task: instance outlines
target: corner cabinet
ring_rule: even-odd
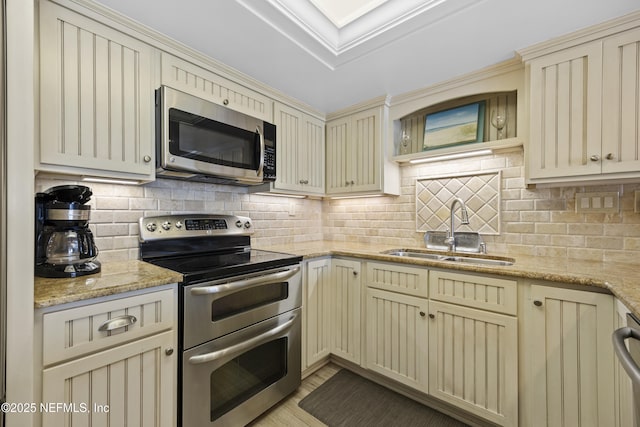
[[[277,154],[276,161],[277,179],[272,185],[272,190],[313,195],[324,195],[325,189],[325,126],[324,121],[296,109],[280,103],[275,103],[274,110],[274,121],[277,131]]]
[[[154,70],[153,61],[155,50],[150,46],[104,23],[100,23],[71,10],[45,0],[39,2],[40,66],[40,144],[35,169],[42,172],[127,179],[143,182],[154,180],[155,174],[154,115]]]
[[[525,298],[525,333],[523,349],[528,360],[524,363],[529,370],[526,375],[528,387],[522,391],[529,406],[530,419],[524,425],[606,426],[615,425],[614,402],[614,356],[611,335],[613,331],[614,311],[613,297],[610,295],[531,284],[529,298]]]
[[[640,177],[640,141],[636,131],[640,125],[640,106],[636,94],[640,87],[640,70],[638,51],[640,44],[640,18],[613,21],[610,25],[597,27],[590,32],[584,31],[551,43],[532,47],[520,52],[525,62],[529,80],[530,138],[528,149],[527,182],[532,183],[577,182]]]
[[[42,329],[42,402],[47,405],[66,405],[64,411],[58,407],[42,412],[42,425],[55,427],[76,425],[97,426],[145,425],[159,427],[172,427],[176,421],[176,386],[177,354],[174,350],[177,342],[175,333],[176,285],[168,288],[105,301],[88,301],[79,306],[41,314],[41,321],[36,317],[36,325],[40,324]]]
[[[385,102],[375,102],[379,105],[372,107],[351,109],[329,115],[326,127],[327,155],[327,165],[326,192],[327,196],[346,195],[388,194],[399,195],[399,171],[396,164],[391,164],[388,160],[387,148],[384,143],[388,128],[388,107]]]

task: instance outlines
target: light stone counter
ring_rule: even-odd
[[[424,251],[424,248],[402,248],[367,244],[331,241],[315,241],[288,245],[257,247],[257,249],[272,250],[300,255],[307,259],[324,256],[338,256],[362,258],[465,271],[502,275],[519,278],[535,279],[581,286],[592,286],[606,289],[617,297],[635,314],[640,316],[640,263],[620,263],[585,261],[574,259],[554,258],[504,254],[489,254],[488,257],[507,257],[516,261],[512,266],[498,266],[480,265],[385,255],[383,252],[395,249],[416,249]]]
[[[47,278],[35,277],[34,296],[35,308],[41,308],[99,297],[174,283],[182,281],[182,274],[141,261],[127,261],[125,262],[117,262],[103,263],[100,273],[73,278]]]

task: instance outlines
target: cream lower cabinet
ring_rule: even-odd
[[[177,364],[175,324],[175,313],[177,308],[176,287],[168,289],[141,293],[117,299],[90,301],[83,305],[42,314],[42,321],[35,322],[42,325],[42,403],[48,409],[41,412],[43,426],[108,426],[117,427],[125,425],[167,427],[176,425],[176,378]]]
[[[108,426],[117,427],[127,425],[154,426],[174,426],[176,421],[174,391],[176,386],[174,381],[175,357],[171,357],[175,337],[173,331],[160,334],[43,370],[43,383],[42,402],[46,404],[64,403],[72,406],[64,410],[54,406],[50,412],[43,414],[43,426],[59,427],[64,426]]]
[[[532,284],[529,297],[524,299],[524,314],[525,318],[523,348],[525,353],[526,387],[520,388],[523,397],[530,406],[528,419],[523,424],[527,426],[615,426],[614,383],[614,355],[611,340],[613,329],[614,310],[613,299],[611,295]]]
[[[330,345],[330,352],[335,355],[358,365],[361,363],[360,351],[361,341],[361,263],[358,261],[333,258],[331,264],[331,278]]]
[[[428,310],[428,270],[400,264],[371,262],[366,263],[366,310],[365,314],[366,332],[366,354],[363,359],[366,368],[423,392],[428,392],[428,322],[426,317]]]
[[[517,319],[513,317],[431,300],[429,304],[429,394],[497,424],[507,426],[518,426],[518,400]]]
[[[447,271],[431,270],[429,276],[429,394],[481,417],[503,426],[518,426],[518,350],[517,295],[517,281],[489,276]]]
[[[428,323],[426,315],[428,311],[428,300],[412,296],[370,288],[366,288],[366,368],[423,392],[428,392]]]
[[[106,22],[98,22],[62,6],[44,0],[39,2],[40,66],[40,143],[35,168],[39,171],[54,173],[131,179],[142,182],[153,180],[155,176],[154,113],[154,49],[141,41],[116,30]]]
[[[303,318],[302,337],[303,347],[302,351],[303,361],[303,370],[310,367],[328,357],[330,353],[329,331],[330,325],[331,295],[331,258],[323,258],[308,261],[303,264]]]

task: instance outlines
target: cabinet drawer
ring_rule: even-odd
[[[397,264],[375,263],[371,262],[367,264],[367,273],[366,280],[367,286],[401,293],[415,296],[424,297],[428,297],[428,269],[409,267],[403,265]]]
[[[431,287],[429,291],[431,299],[443,301],[475,308],[513,315],[517,315],[517,281],[477,275],[440,271],[430,271],[429,283]]]
[[[174,324],[175,297],[173,289],[160,291],[68,309],[43,315],[43,362],[44,366],[70,359],[173,328]],[[118,324],[119,319],[123,321],[123,325]]]

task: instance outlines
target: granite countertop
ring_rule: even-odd
[[[121,262],[103,262],[100,273],[73,278],[47,278],[35,277],[34,294],[34,300],[35,308],[41,308],[93,298],[105,296],[162,285],[174,283],[182,281],[182,274],[141,261],[125,261]]]
[[[515,264],[508,266],[497,266],[470,264],[387,255],[382,252],[396,249],[416,249],[424,252],[425,248],[402,248],[383,245],[328,241],[309,242],[275,246],[264,246],[257,249],[287,252],[309,258],[331,255],[397,262],[416,265],[451,269],[470,272],[476,272],[547,281],[583,286],[591,286],[605,289],[616,296],[635,314],[640,316],[640,263],[621,263],[584,261],[572,259],[490,253],[488,257],[513,259]]]
[[[585,261],[573,259],[553,258],[491,253],[487,256],[497,258],[504,257],[514,259],[515,263],[509,266],[498,266],[470,264],[387,255],[385,251],[400,248],[383,245],[328,241],[315,241],[274,246],[255,246],[259,249],[283,252],[301,256],[305,259],[327,256],[343,256],[456,270],[500,275],[576,285],[597,287],[605,289],[616,296],[635,314],[640,316],[640,263],[620,263]],[[177,282],[183,281],[181,274],[140,261],[103,263],[101,273],[72,279],[55,279],[35,278],[35,307],[40,308]],[[425,248],[412,248],[420,251]]]

